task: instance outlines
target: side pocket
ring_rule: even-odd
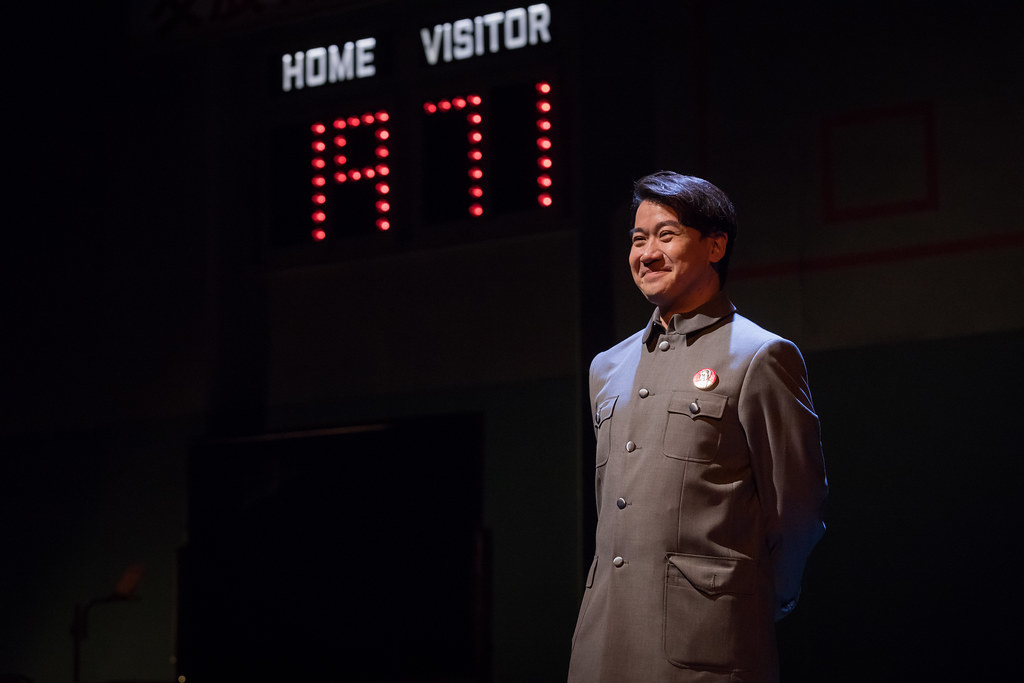
[[[575,628],[573,632],[572,643],[574,647],[580,627],[584,620],[587,609],[589,605],[592,593],[591,589],[593,585],[596,569],[598,562],[598,558],[595,554],[587,576],[586,583],[586,590],[584,594]]]
[[[606,464],[609,457],[611,446],[611,420],[618,395],[606,399],[599,404],[595,411],[595,429],[597,442],[596,453],[596,467],[600,467]]]
[[[755,623],[757,616],[753,593],[756,580],[756,568],[752,560],[678,554],[670,554],[667,559],[665,582],[663,632],[665,657],[676,666],[735,667],[750,654],[751,638],[758,627]]]

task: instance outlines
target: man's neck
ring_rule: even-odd
[[[663,310],[659,307],[660,316],[659,321],[666,330],[670,329],[669,324],[675,315],[687,315],[699,309],[716,296],[722,290],[718,285],[717,278],[713,286],[706,291],[702,291],[699,296],[692,297],[681,306],[676,306],[667,310]]]

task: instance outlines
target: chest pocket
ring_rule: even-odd
[[[598,405],[594,417],[595,433],[597,438],[596,457],[596,466],[600,467],[606,464],[609,457],[611,442],[611,419],[618,396],[614,396],[605,400]]]
[[[706,463],[712,462],[717,455],[721,439],[722,421],[729,398],[721,394],[691,391],[679,391],[672,394],[669,403],[663,445],[663,453],[669,457],[688,461]]]

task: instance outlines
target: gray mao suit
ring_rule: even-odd
[[[673,316],[666,331],[659,323],[657,310],[646,328],[596,357],[591,365],[590,390],[596,436],[596,488],[598,511],[596,547],[574,635],[569,677],[571,683],[745,682],[768,683],[778,680],[774,623],[796,605],[806,558],[824,531],[821,514],[827,486],[819,433],[802,357],[796,346],[744,319],[721,291],[693,313]]]

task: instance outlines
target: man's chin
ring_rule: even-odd
[[[639,290],[648,300],[652,300],[652,298],[659,298],[664,297],[665,292],[659,283],[641,279],[635,282],[636,285]]]
[[[661,307],[668,302],[667,301],[662,292],[652,291],[647,291],[641,290],[641,292],[647,300],[647,301],[655,306]]]

